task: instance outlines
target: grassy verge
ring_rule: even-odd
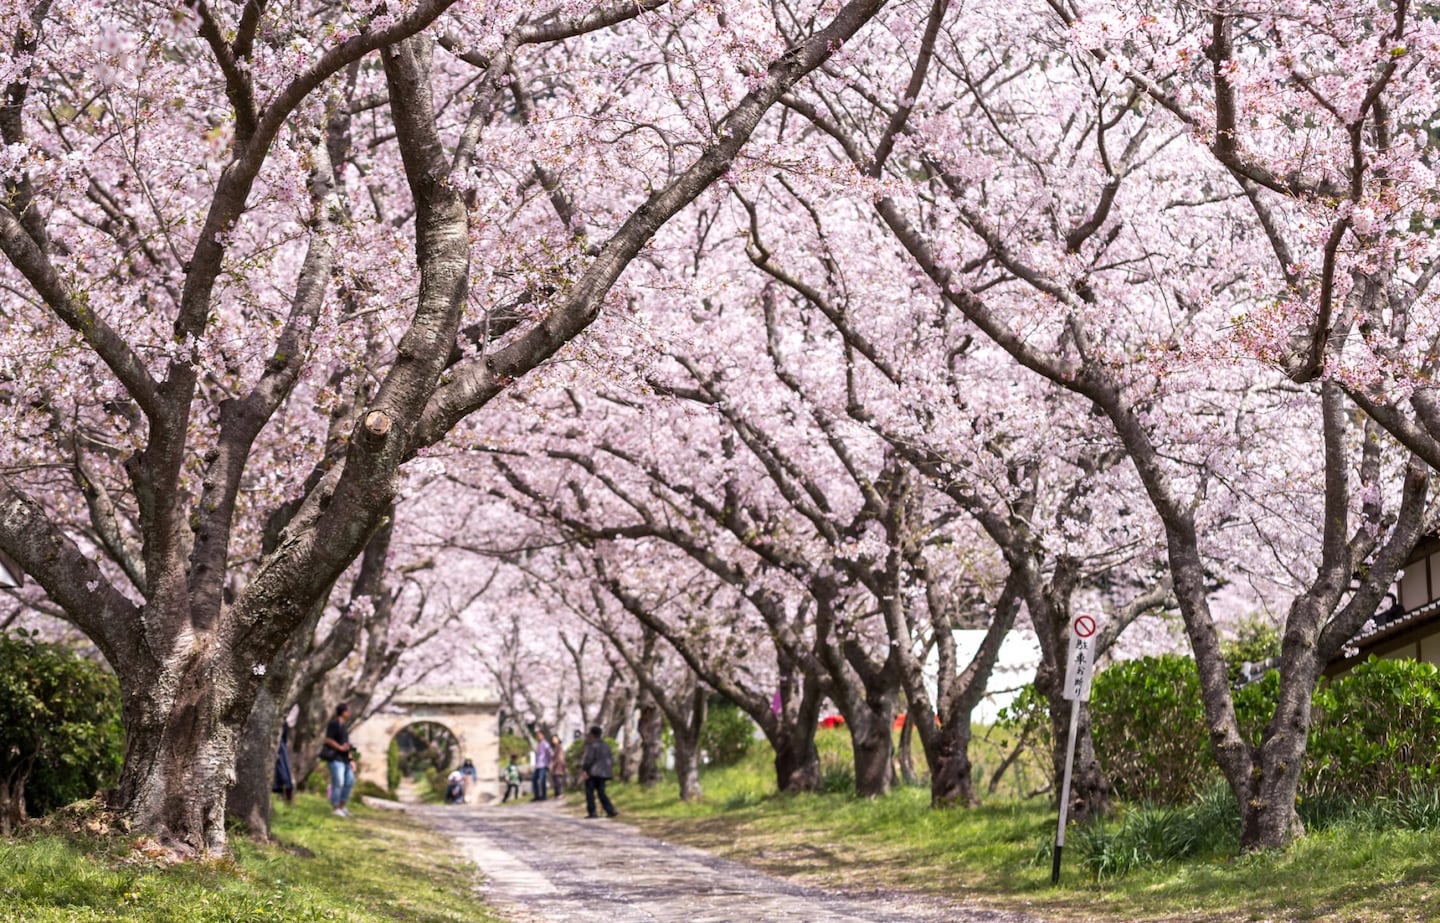
[[[1313,833],[1285,852],[1234,857],[1239,831],[1216,830],[1227,822],[1221,810],[1163,813],[1135,811],[1086,838],[1070,831],[1060,887],[1050,886],[1050,850],[1056,818],[1046,799],[996,799],[974,810],[931,811],[926,788],[906,787],[881,800],[861,801],[844,794],[777,796],[766,750],[735,767],[703,774],[704,800],[681,804],[671,783],[647,791],[635,786],[617,786],[616,801],[626,818],[656,836],[706,848],[774,874],[834,887],[889,888],[944,895],[977,905],[1028,911],[1049,920],[1196,920],[1201,921],[1270,920],[1383,921],[1440,919],[1440,830],[1377,829],[1374,824],[1340,822]]]
[[[353,820],[334,819],[322,797],[300,795],[292,805],[276,805],[276,846],[237,841],[234,861],[168,866],[145,856],[128,837],[39,831],[0,844],[0,921],[34,923],[94,921],[196,921],[200,923],[249,923],[255,921],[366,923],[401,920],[417,923],[478,923],[500,919],[482,906],[476,892],[479,874],[430,829],[400,813],[355,807]]]

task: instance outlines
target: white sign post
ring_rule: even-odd
[[[1052,884],[1058,884],[1068,811],[1076,736],[1080,705],[1089,699],[1093,675],[1095,643],[1100,623],[1095,616],[1081,614],[1074,617],[1071,622],[1063,697],[1072,703],[1062,788],[1059,809],[1059,817],[1052,866]]]

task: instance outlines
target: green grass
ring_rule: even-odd
[[[1209,794],[1192,808],[1165,811],[1130,808],[1096,831],[1069,830],[1061,885],[1050,886],[1051,853],[1056,817],[1047,799],[994,798],[975,810],[931,810],[925,787],[902,787],[886,798],[866,802],[843,794],[778,796],[766,747],[738,766],[702,774],[703,801],[682,804],[670,782],[647,791],[635,786],[616,786],[615,799],[626,818],[654,835],[710,849],[773,874],[830,886],[884,887],[943,895],[976,905],[1027,911],[1050,920],[1285,920],[1376,921],[1440,919],[1440,829],[1402,830],[1386,827],[1387,808],[1333,817],[1287,851],[1236,857],[1238,813],[1225,791]],[[1428,817],[1424,800],[1400,813]],[[822,740],[822,754],[839,746],[832,740]]]
[[[498,920],[477,897],[478,873],[430,829],[400,813],[354,807],[356,817],[346,822],[334,817],[322,797],[300,795],[292,805],[277,804],[275,832],[279,844],[261,845],[237,839],[234,861],[167,865],[145,857],[130,837],[37,831],[0,844],[0,922],[51,923],[78,921],[196,921],[200,923],[235,923],[255,921],[366,923],[401,920],[417,923],[477,923]]]

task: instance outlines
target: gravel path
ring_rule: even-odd
[[[696,849],[649,838],[620,820],[589,820],[564,814],[554,803],[526,803],[516,806],[405,806],[448,836],[487,877],[486,900],[517,923],[710,923],[788,921],[811,923],[934,923],[958,921],[981,923],[1039,923],[1037,918],[1018,913],[968,907],[939,899],[892,892],[865,891],[834,893],[772,877]]]

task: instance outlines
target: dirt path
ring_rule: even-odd
[[[974,908],[933,898],[870,890],[836,894],[774,878],[696,849],[651,839],[620,820],[590,820],[565,814],[555,803],[523,803],[517,806],[405,806],[444,833],[485,873],[487,901],[518,923],[699,923],[792,921],[808,923],[891,923],[973,921],[980,923],[1040,923],[1036,918],[1016,913]]]

